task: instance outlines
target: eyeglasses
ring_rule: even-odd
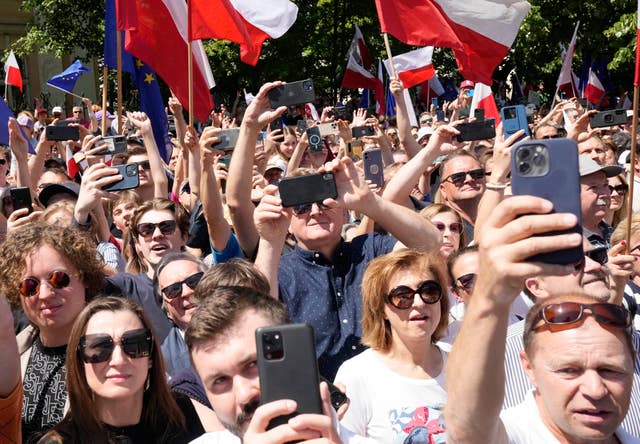
[[[71,281],[70,276],[67,272],[59,270],[55,270],[51,272],[46,280],[51,287],[55,289],[62,289],[68,287]],[[25,297],[30,297],[39,293],[42,281],[40,281],[34,277],[30,276],[21,281],[19,287],[19,293]]]
[[[559,134],[554,134],[556,135],[546,135],[539,138],[540,139],[554,139],[563,137]]]
[[[474,273],[470,273],[462,275],[455,280],[456,286],[457,288],[465,290],[466,292],[470,292],[473,290],[475,282],[477,275]]]
[[[609,185],[609,190],[610,188],[611,193],[616,192],[620,195],[625,195],[628,191],[629,187],[625,184],[618,184],[620,185],[613,186]]]
[[[413,305],[414,299],[416,294],[419,295],[423,302],[427,304],[433,304],[438,302],[442,296],[442,289],[439,283],[433,280],[425,280],[419,284],[417,290],[404,285],[400,285],[393,288],[386,297],[386,302],[390,304],[394,307],[403,310],[408,309]]]
[[[448,225],[449,230],[454,233],[461,233],[462,229],[462,224],[458,223],[459,222],[455,222]],[[440,232],[444,232],[447,227],[448,226],[444,223],[439,221],[432,221],[433,224]]]
[[[163,235],[170,235],[174,233],[178,223],[174,220],[167,220],[157,223],[142,223],[137,225],[136,229],[139,234],[144,237],[150,237],[155,231],[158,227]]]
[[[116,344],[113,338],[108,334],[89,334],[81,337],[77,348],[79,355],[84,362],[94,364],[108,361],[111,357]],[[123,352],[130,358],[135,359],[150,356],[153,347],[153,343],[151,331],[145,328],[131,330],[124,332],[119,342]]]
[[[313,203],[310,203],[306,204],[299,205],[292,207],[294,214],[298,215],[302,215],[307,213],[311,211]],[[319,202],[314,203],[317,205],[319,210],[326,210],[330,209],[329,207]]]
[[[628,311],[620,305],[608,303],[602,303],[586,304],[574,302],[561,302],[563,303],[550,304],[543,307],[536,317],[536,321],[543,320],[546,324],[553,325],[569,325],[577,323],[585,316],[589,314],[600,324],[616,327],[629,327],[631,324],[631,317]],[[585,313],[587,309],[589,313]]]
[[[470,171],[454,173],[449,176],[442,181],[451,181],[455,185],[459,187],[463,184],[468,174],[473,180],[478,180],[484,178],[486,174],[484,169],[480,168],[478,169],[470,170]]]
[[[167,299],[172,300],[182,296],[182,289],[184,283],[193,291],[202,278],[205,272],[199,272],[188,277],[181,281],[172,284],[165,287],[161,290]]]
[[[151,167],[149,161],[147,160],[145,161],[137,162],[138,166],[145,170],[150,170]]]
[[[608,252],[606,247],[598,247],[584,253],[588,257],[592,260],[600,264],[601,265],[605,265],[608,261]]]

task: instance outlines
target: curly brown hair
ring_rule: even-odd
[[[97,258],[95,243],[88,235],[70,227],[51,225],[40,222],[32,222],[8,234],[0,254],[0,291],[14,307],[20,307],[19,285],[26,266],[26,258],[36,248],[46,244],[54,249],[63,256],[78,270],[80,279],[86,289],[86,299],[88,303],[104,288],[104,263]]]

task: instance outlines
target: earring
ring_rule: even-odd
[[[145,386],[144,390],[145,392],[149,390],[150,386],[150,375],[149,373],[146,379]]]

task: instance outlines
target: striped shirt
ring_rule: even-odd
[[[510,325],[507,332],[505,356],[505,371],[506,379],[503,409],[509,408],[519,404],[523,401],[527,392],[532,388],[520,363],[519,353],[523,348],[523,344],[522,337],[524,329],[524,320],[523,321]],[[640,437],[640,352],[640,333],[634,330],[632,336],[632,342],[636,352],[635,359],[635,368],[629,408],[626,416],[621,425],[628,432],[634,436]]]

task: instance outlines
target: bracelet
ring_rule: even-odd
[[[500,184],[493,183],[489,182],[488,181],[485,185],[487,189],[494,190],[502,190],[506,189],[508,185],[504,183]]]

